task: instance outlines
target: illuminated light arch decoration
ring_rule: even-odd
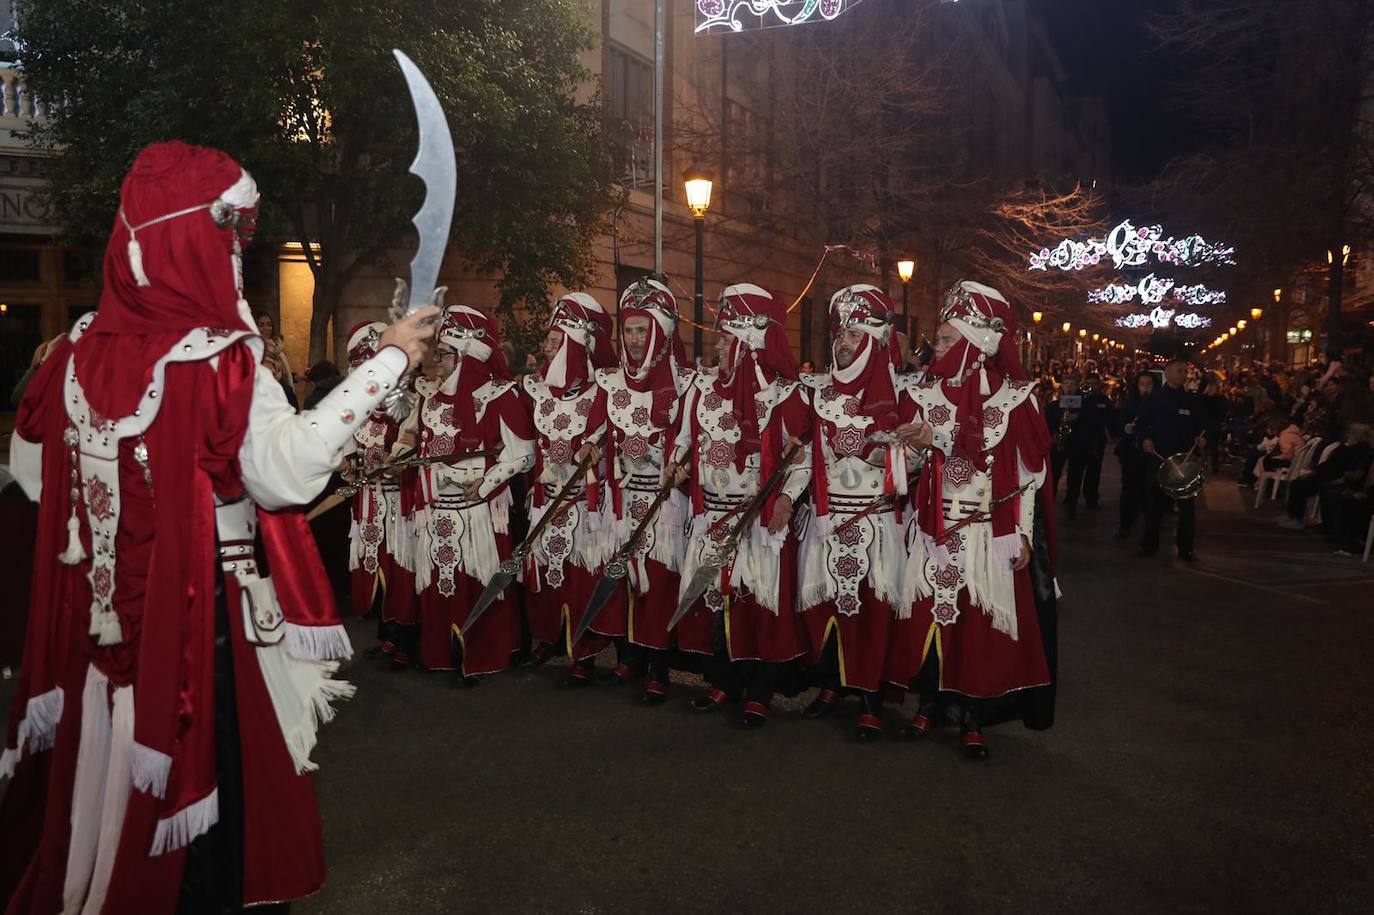
[[[1153,257],[1158,263],[1178,267],[1193,267],[1210,264],[1219,265],[1235,265],[1234,248],[1210,242],[1195,234],[1179,238],[1164,238],[1162,226],[1135,227],[1129,220],[1123,220],[1102,238],[1093,238],[1083,241],[1064,239],[1053,248],[1045,247],[1029,256],[1029,270],[1047,270],[1051,268],[1067,271],[1078,271],[1096,266],[1108,258],[1117,269],[1145,265]]]
[[[1088,293],[1087,300],[1090,304],[1122,305],[1139,298],[1143,305],[1157,305],[1164,301],[1172,288],[1173,298],[1183,305],[1200,306],[1225,303],[1226,292],[1212,290],[1201,284],[1175,286],[1174,279],[1160,278],[1152,273],[1133,286],[1125,283],[1113,283]]]
[[[724,30],[739,32],[833,20],[863,0],[696,0],[696,34]]]
[[[1208,327],[1212,324],[1212,319],[1194,312],[1178,314],[1172,309],[1156,307],[1153,311],[1146,313],[1135,313],[1122,316],[1115,319],[1116,326],[1128,329],[1139,329],[1148,328],[1163,329],[1168,327],[1171,322],[1176,326],[1183,329],[1195,329]]]

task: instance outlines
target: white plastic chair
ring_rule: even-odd
[[[1368,563],[1371,553],[1371,549],[1374,548],[1374,516],[1372,516],[1366,537],[1362,559],[1362,562]]]
[[[1268,498],[1276,500],[1282,483],[1290,479],[1295,479],[1303,475],[1316,449],[1320,444],[1320,438],[1312,437],[1296,450],[1289,466],[1272,469],[1264,469],[1262,457],[1256,467],[1256,497],[1254,507],[1259,508],[1265,497],[1266,481],[1270,484],[1271,490]]]

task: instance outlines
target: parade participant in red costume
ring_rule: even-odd
[[[351,576],[351,607],[355,616],[366,617],[374,608],[380,610],[379,644],[365,653],[370,657],[388,657],[408,666],[408,652],[397,648],[405,640],[402,635],[417,624],[418,600],[415,593],[413,535],[402,513],[401,487],[397,476],[382,473],[387,462],[409,449],[399,442],[400,425],[383,410],[374,410],[352,438],[350,469],[344,473],[345,481],[359,487],[352,500],[349,561]],[[376,354],[377,343],[386,326],[380,322],[360,322],[351,329],[346,345],[350,369],[356,368]]]
[[[981,758],[987,751],[980,727],[980,702],[1048,684],[1050,679],[1029,568],[1035,527],[1037,492],[1045,481],[1050,440],[1043,414],[1015,350],[1015,311],[995,289],[965,280],[950,289],[936,336],[935,357],[923,382],[901,380],[934,442],[915,494],[916,520],[910,531],[905,578],[912,600],[894,632],[888,662],[888,680],[903,686],[916,677],[921,707],[906,731],[910,737],[926,736],[936,724],[937,693],[945,695],[960,712],[963,745],[968,755]]]
[[[355,431],[420,354],[429,308],[381,334],[378,350],[312,411],[297,416],[276,380],[259,365],[263,345],[241,292],[240,247],[252,229],[259,194],[250,176],[224,153],[172,141],[141,151],[121,188],[120,207],[106,253],[100,312],[82,318],[27,387],[12,445],[12,466],[30,496],[41,500],[32,606],[23,661],[0,770],[15,775],[0,812],[0,859],[18,884],[0,886],[9,913],[218,911],[300,897],[318,890],[325,876],[320,826],[310,775],[317,724],[332,717],[329,703],[352,689],[330,676],[350,650],[304,516],[286,508],[310,501],[326,484]],[[262,542],[271,577],[262,577],[254,542]]]
[[[786,450],[811,433],[810,407],[797,378],[797,365],[784,331],[785,308],[771,293],[753,284],[735,284],[723,290],[717,317],[719,366],[715,375],[699,374],[688,393],[675,456],[676,465],[690,469],[692,528],[680,578],[686,587],[711,550],[728,536],[733,524],[777,468]],[[719,577],[678,626],[679,645],[687,650],[710,651],[716,656],[709,694],[692,702],[697,711],[711,711],[745,695],[743,727],[756,728],[766,723],[778,665],[803,654],[803,636],[796,610],[796,541],[790,530],[794,502],[805,492],[810,479],[810,457],[806,447],[795,448],[796,464],[787,469],[780,489],[767,498],[760,515]],[[708,613],[717,617],[714,629],[701,626]]]
[[[449,306],[437,331],[438,379],[415,382],[423,404],[418,410],[420,454],[432,461],[420,469],[421,506],[414,519],[419,536],[417,578],[422,607],[418,663],[429,669],[457,668],[468,686],[477,685],[477,676],[509,668],[512,653],[521,647],[521,621],[512,588],[505,593],[463,637],[460,630],[486,583],[513,549],[509,524],[511,479],[534,466],[533,429],[501,351],[498,325],[492,318],[472,307]],[[475,456],[453,460],[464,453]]]
[[[645,278],[630,286],[620,299],[618,314],[621,342],[621,367],[597,371],[596,382],[605,392],[613,464],[607,479],[615,549],[619,550],[640,524],[666,479],[662,470],[672,452],[683,394],[694,376],[678,338],[676,301],[667,287],[655,279]],[[628,641],[645,653],[627,652],[631,664],[620,663],[612,676],[625,681],[648,672],[643,702],[660,705],[667,696],[669,634],[667,627],[678,602],[680,560],[685,550],[683,527],[689,505],[685,494],[675,491],[660,507],[629,566],[626,585],[618,599],[628,603]]]
[[[605,399],[593,381],[594,370],[613,367],[617,359],[611,344],[612,320],[592,296],[576,291],[556,301],[543,347],[545,363],[538,373],[524,376],[521,392],[537,431],[537,452],[530,504],[530,526],[537,525],[557,494],[586,457],[592,464],[539,538],[524,569],[523,580],[527,590],[526,612],[531,634],[538,644],[533,655],[536,664],[548,659],[561,642],[574,663],[566,681],[570,687],[594,683],[594,658],[611,640],[626,634],[624,606],[606,608],[582,639],[571,642],[605,562],[613,553],[613,543],[604,527],[611,522],[604,515],[602,482],[596,470],[606,429]]]
[[[901,356],[892,337],[894,314],[891,300],[874,285],[855,285],[838,291],[830,301],[833,368],[829,373],[801,376],[811,393],[817,433],[813,442],[812,502],[800,548],[802,616],[810,637],[811,661],[819,673],[821,692],[802,714],[812,719],[832,711],[842,688],[860,692],[866,705],[854,737],[867,742],[882,736],[880,683],[892,620],[901,601],[905,551],[895,497],[906,492],[906,448],[891,435],[900,423],[894,377]]]

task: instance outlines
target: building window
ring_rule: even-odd
[[[651,61],[619,45],[611,44],[609,50],[609,72],[605,81],[610,115],[621,131],[623,165],[626,184],[631,187],[653,189],[654,98],[654,69]]]

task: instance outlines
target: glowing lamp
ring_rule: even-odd
[[[1245,319],[1241,319],[1236,322],[1236,327],[1241,330],[1245,329],[1247,323]]]
[[[1043,312],[1039,311],[1033,311],[1031,316],[1033,323],[1038,325],[1042,321],[1043,317]]]
[[[703,218],[709,208],[713,189],[713,176],[710,171],[699,165],[694,165],[684,173],[683,179],[688,206],[695,218]]]
[[[897,268],[899,277],[902,283],[907,283],[914,277],[916,265],[915,261],[910,259],[904,259],[897,262]]]
[[[1275,288],[1273,291],[1273,299],[1276,304],[1280,302],[1282,294],[1282,288]]]
[[[1062,326],[1062,331],[1066,334],[1070,333],[1071,329],[1071,322],[1065,321]]]
[[[1079,334],[1080,338],[1086,338],[1087,334],[1086,329],[1080,329]]]
[[[1250,309],[1251,319],[1257,321],[1262,317],[1263,312],[1263,308],[1259,307],[1254,307]]]

